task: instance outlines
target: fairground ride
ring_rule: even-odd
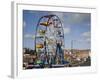
[[[41,59],[41,54],[43,59],[44,57],[44,61],[47,61],[47,64],[62,64],[62,60],[64,59],[63,56],[64,58],[63,54],[64,55],[63,51],[64,47],[64,32],[61,20],[60,19],[57,15],[44,15],[46,16],[42,16],[39,20],[36,27],[35,40],[35,51],[38,57],[38,59]]]

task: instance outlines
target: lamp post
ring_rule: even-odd
[[[71,40],[71,52],[73,55],[73,40]]]

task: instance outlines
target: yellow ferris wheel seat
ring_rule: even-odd
[[[36,48],[43,48],[43,44],[36,44]]]
[[[42,35],[46,33],[46,30],[39,30],[39,33]]]
[[[41,23],[40,24],[40,25],[47,26],[48,26],[48,23],[47,22],[43,22]]]
[[[44,22],[40,23],[41,24],[39,25],[48,26],[53,23],[49,22],[50,23],[47,22]]]

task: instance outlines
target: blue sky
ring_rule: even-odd
[[[60,12],[44,11],[37,11],[27,10],[23,10],[23,47],[26,48],[34,49],[34,37],[37,23],[40,17],[41,17],[45,15],[53,14],[57,15],[60,19],[63,25],[64,31],[64,35],[65,47],[66,49],[70,49],[71,47],[71,41],[73,41],[73,48],[78,49],[90,49],[91,45],[91,14],[89,13],[81,13],[65,12]]]

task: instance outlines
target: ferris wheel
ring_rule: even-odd
[[[64,49],[64,32],[62,24],[59,17],[56,15],[44,15],[46,16],[42,16],[39,20],[37,24],[35,36],[35,50],[37,54],[37,55],[44,54],[48,56],[49,54],[49,56],[52,55],[57,56],[58,53],[59,55],[59,52],[57,52],[57,43],[60,43],[60,49]],[[59,49],[59,46],[58,47]]]

